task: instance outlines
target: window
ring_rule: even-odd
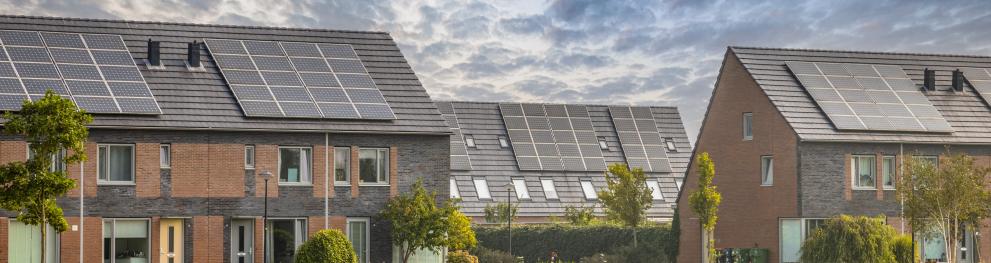
[[[501,148],[507,148],[509,147],[509,143],[507,138],[504,136],[499,136],[498,139],[499,143]]]
[[[334,147],[334,181],[335,185],[340,185],[345,186],[350,185],[351,169],[351,154],[350,147]]]
[[[98,147],[98,183],[105,184],[133,184],[134,180],[134,146],[123,144],[100,144]]]
[[[2,249],[9,249],[6,251],[16,251],[19,253],[8,253],[6,262],[38,262],[41,256],[41,249],[40,245],[41,233],[41,228],[36,225],[30,225],[22,223],[14,219],[10,219],[8,224],[7,235],[8,244]],[[47,263],[54,263],[59,261],[59,239],[54,228],[46,225],[47,229],[46,232],[47,238],[46,240],[45,255]]]
[[[753,138],[752,129],[753,113],[749,112],[743,114],[743,139],[746,140],[752,140]]]
[[[146,219],[103,219],[103,235],[104,239],[103,246],[103,262],[114,263],[119,262],[123,263],[130,262],[151,262],[150,258],[149,221]]]
[[[457,184],[456,179],[452,178],[450,180],[449,192],[450,190],[450,197],[453,198],[459,198],[461,197],[460,194]]]
[[[586,199],[591,200],[596,200],[597,198],[597,194],[593,185],[591,181],[581,181],[580,183]]]
[[[647,180],[647,185],[651,192],[651,194],[654,200],[664,200],[661,190],[659,186],[659,182],[655,180]]]
[[[369,220],[366,218],[347,218],[347,235],[350,242],[351,242],[359,263],[367,263],[369,260],[369,247],[370,243],[369,238]]]
[[[51,156],[51,161],[52,163],[50,168],[50,172],[66,172],[66,166],[65,159],[67,156],[67,152],[63,149]],[[28,160],[32,159],[35,155],[32,149],[30,144],[28,144]]]
[[[558,199],[558,194],[557,196],[556,188],[552,179],[541,179],[541,185],[543,190],[545,194],[545,198],[548,199]]]
[[[530,197],[526,183],[524,179],[518,179],[520,178],[516,179],[513,179],[512,182],[518,199],[530,199]]]
[[[852,179],[854,188],[867,189],[875,189],[876,187],[875,183],[876,161],[875,155],[854,155],[852,161]]]
[[[389,150],[384,148],[372,148],[368,149],[359,149],[359,171],[360,183],[367,184],[376,184],[387,185],[388,181],[389,161],[388,162]]]
[[[826,219],[808,219],[795,218],[791,219],[780,219],[780,238],[781,262],[799,262],[801,243],[813,234],[817,229],[825,224]]]
[[[913,160],[920,162],[925,162],[938,168],[939,163],[939,159],[938,156],[930,156],[926,155],[928,156],[913,156]]]
[[[248,169],[254,169],[255,167],[255,146],[251,145],[246,145],[245,148],[245,168]]]
[[[667,149],[667,151],[672,152],[677,152],[677,148],[673,138],[665,138],[665,145]]]
[[[465,142],[467,147],[471,148],[475,148],[476,146],[475,140],[472,135],[466,135],[464,136]]]
[[[307,232],[305,219],[269,219],[267,223],[267,232],[265,233],[267,254],[269,258],[266,262],[294,262],[294,255],[298,248],[306,239]]]
[[[311,164],[311,153],[312,149],[308,147],[279,147],[279,184],[305,184],[310,182]]]
[[[761,156],[761,185],[768,186],[773,185],[773,156]]]
[[[171,153],[170,148],[171,150],[170,144],[161,144],[160,147],[160,167],[163,168],[170,168],[171,164]]]
[[[883,187],[886,189],[895,189],[894,180],[896,169],[896,162],[894,156],[884,156],[882,162],[882,169]]]
[[[488,182],[484,179],[475,179],[473,180],[479,200],[480,199],[491,199],[491,197],[487,183]]]
[[[598,143],[601,150],[608,150],[609,148],[606,141],[605,137],[598,137]]]

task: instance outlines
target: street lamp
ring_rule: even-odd
[[[511,196],[514,186],[513,182],[511,181],[506,184],[507,194],[507,199],[508,205],[506,213],[508,220],[508,225],[507,223],[508,228],[509,238],[509,247],[508,251],[511,256],[513,255],[512,250],[512,219],[513,215],[512,211],[513,209],[512,204],[512,200]]]
[[[267,205],[268,201],[268,183],[269,179],[274,175],[269,171],[263,171],[260,175],[264,180],[265,184],[264,191],[264,201],[263,224],[263,262],[268,263],[268,251],[267,247],[268,231],[267,217],[268,213]]]

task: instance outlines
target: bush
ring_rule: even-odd
[[[595,225],[580,227],[554,224],[556,225],[526,225],[513,227],[513,255],[524,257],[527,262],[539,262],[548,260],[551,251],[557,251],[559,260],[568,261],[578,261],[582,258],[598,254],[609,254],[617,252],[619,248],[632,244],[633,233],[632,228],[614,225]],[[640,227],[638,231],[639,247],[657,252],[651,254],[653,262],[672,262],[663,252],[668,250],[668,246],[674,245],[679,241],[671,235],[670,224],[660,224]],[[508,251],[508,235],[506,227],[482,227],[475,228],[476,236],[480,246],[503,251]],[[476,252],[481,262],[490,262],[483,259],[480,254]],[[646,252],[636,251],[635,255]]]
[[[452,251],[448,252],[447,259],[446,263],[479,263],[479,259],[475,256],[470,255],[467,251],[463,250],[458,250],[456,251]]]
[[[493,263],[515,263],[514,257],[506,252],[498,250],[486,248],[480,246],[475,248],[475,254],[477,257],[478,262]]]
[[[876,262],[881,263],[896,262],[895,250],[902,252],[902,257],[906,257],[904,250],[908,250],[907,257],[911,258],[911,240],[906,241],[910,244],[897,244],[904,243],[902,235],[897,234],[891,226],[885,224],[884,219],[879,217],[871,217],[841,215],[828,220],[810,235],[803,243],[801,249],[801,261],[814,263],[821,262]]]
[[[895,256],[896,262],[901,263],[905,263],[918,262],[913,254],[914,245],[910,236],[906,235],[900,235],[893,240],[892,249]]]
[[[341,231],[334,229],[325,229],[316,233],[301,245],[296,254],[295,259],[295,263],[317,263],[330,262],[353,263],[358,262],[357,257],[350,242]]]
[[[587,208],[583,206],[574,206],[570,205],[565,208],[565,217],[570,224],[577,226],[585,226],[591,224],[595,218],[593,212],[593,208]]]

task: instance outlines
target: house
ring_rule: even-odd
[[[453,132],[450,145],[451,159],[450,193],[453,198],[462,198],[462,211],[477,223],[485,223],[485,208],[510,200],[519,207],[516,223],[549,223],[554,216],[563,221],[564,210],[569,206],[592,208],[597,216],[605,216],[597,198],[597,193],[606,187],[604,174],[608,164],[625,163],[644,169],[654,199],[653,206],[647,212],[648,218],[654,221],[668,221],[672,218],[674,205],[691,149],[677,108],[673,107],[531,103],[505,102],[476,102],[455,101],[436,103]]]
[[[346,232],[362,262],[391,262],[392,248],[388,224],[376,217],[390,197],[406,191],[415,180],[423,180],[426,187],[447,195],[450,129],[388,32],[371,32],[15,16],[0,16],[0,111],[17,111],[24,99],[35,99],[47,89],[53,89],[94,115],[86,148],[89,159],[84,164],[62,167],[79,186],[59,200],[71,229],[50,239],[48,255],[63,262],[264,262],[291,262],[294,249],[317,230],[332,228]],[[17,221],[11,211],[0,211],[0,262],[24,262],[40,256],[39,231]],[[0,162],[27,160],[30,148],[22,138],[0,135]]]
[[[716,165],[715,184],[723,195],[714,237],[716,248],[768,248],[771,262],[797,262],[801,243],[824,219],[842,214],[876,216],[882,214],[897,231],[905,231],[907,226],[899,219],[901,208],[894,191],[894,183],[900,175],[901,164],[907,157],[939,164],[939,157],[948,151],[970,154],[983,166],[991,166],[991,136],[990,79],[991,57],[958,55],[731,47],[727,51],[697,142],[695,153],[708,152]],[[697,215],[686,209],[680,212],[681,236],[679,262],[701,262],[702,249]],[[975,233],[967,233],[960,253],[962,262],[977,262],[975,256],[991,254],[991,245],[986,242],[975,248]],[[939,260],[944,252],[941,239],[918,240],[924,260]],[[688,207],[688,197],[697,186],[698,175],[693,163],[688,170],[684,191],[679,198],[679,207]]]

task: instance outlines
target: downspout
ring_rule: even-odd
[[[904,175],[904,159],[903,144],[899,143],[899,175]],[[901,216],[900,225],[900,229],[901,233],[905,233],[904,204],[904,199],[900,199],[900,218]]]
[[[80,186],[80,197],[79,204],[80,204],[79,213],[79,262],[84,263],[84,252],[85,248],[84,243],[84,218],[84,199],[85,179],[84,171],[85,163],[81,161],[80,166],[80,180],[79,178]]]
[[[325,155],[324,153],[325,161],[325,173],[324,180],[325,178],[324,197],[324,209],[325,207],[324,215],[325,219],[324,225],[324,229],[329,229],[329,199],[330,201],[329,192],[329,187],[334,187],[329,184],[330,181],[329,178],[330,173],[329,172],[331,168],[329,165],[329,156],[331,152],[329,148],[329,133],[325,133]]]

